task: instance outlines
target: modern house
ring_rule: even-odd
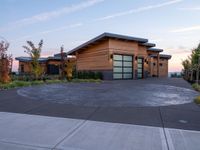
[[[86,71],[101,72],[103,75],[103,79],[109,80],[116,79],[138,79],[150,77],[168,77],[168,61],[171,57],[170,55],[166,55],[160,54],[164,50],[153,47],[157,46],[153,43],[149,43],[147,39],[121,35],[109,33],[104,33],[91,40],[73,49],[66,54],[76,56],[76,71]]]
[[[104,80],[121,79],[138,79],[150,77],[168,77],[168,60],[172,57],[169,55],[159,54],[164,51],[161,49],[155,48],[156,45],[153,43],[149,43],[147,39],[128,36],[109,33],[104,33],[91,40],[73,49],[65,54],[71,58],[75,58],[77,72],[87,71],[92,72],[101,72]],[[46,74],[59,74],[59,67],[61,63],[61,54],[56,54],[52,57],[44,58],[39,59],[41,65],[44,69]],[[31,71],[30,68],[31,58],[27,57],[17,57],[16,60],[19,60],[19,73],[26,73]]]
[[[61,57],[61,54],[56,54],[53,56],[44,58],[40,58],[39,61],[40,64],[45,74],[53,75],[57,75],[60,74]],[[19,61],[19,67],[18,69],[20,74],[29,74],[31,71],[31,63],[32,59],[29,57],[16,57],[15,59]],[[71,60],[75,58],[69,58]],[[65,55],[67,54],[65,53],[64,53]]]

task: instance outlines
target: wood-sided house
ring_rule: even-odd
[[[76,56],[76,71],[86,71],[101,72],[103,75],[103,79],[109,80],[116,79],[138,79],[150,77],[168,77],[168,61],[171,57],[170,55],[166,55],[160,54],[164,50],[153,47],[157,46],[153,43],[149,43],[147,39],[134,37],[109,33],[104,33],[91,40],[73,49],[66,54]]]

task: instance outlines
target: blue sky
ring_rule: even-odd
[[[27,40],[31,40],[37,44],[42,38],[44,41],[44,45],[42,53],[43,56],[52,55],[55,53],[59,52],[60,46],[63,45],[67,51],[92,38],[104,32],[109,32],[139,37],[148,38],[150,42],[155,42],[158,48],[164,49],[164,53],[173,55],[169,65],[169,71],[181,71],[181,61],[189,55],[191,49],[197,46],[200,41],[199,37],[200,33],[200,0],[1,0],[0,11],[0,35],[7,39],[10,43],[9,53],[12,53],[14,57],[19,56],[26,56],[22,47],[24,44],[25,46]],[[18,69],[16,61],[14,64],[14,70]]]

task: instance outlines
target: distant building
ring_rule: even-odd
[[[59,54],[55,54],[55,55],[51,57],[41,58],[40,57],[39,62],[44,71],[45,74],[53,75],[57,75],[60,74],[61,57],[61,55]],[[29,57],[16,57],[15,59],[19,61],[19,66],[18,68],[19,74],[27,74],[31,73],[31,63],[32,59]]]

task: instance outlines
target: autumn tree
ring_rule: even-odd
[[[41,66],[40,67],[39,58],[41,57],[41,53],[43,44],[43,40],[41,40],[38,45],[38,47],[35,47],[35,46],[32,41],[27,41],[28,46],[23,46],[23,49],[24,47],[26,53],[31,57],[31,70],[36,80],[37,79],[42,76],[43,70]]]
[[[61,63],[60,68],[61,72],[60,73],[61,79],[65,79],[65,78],[69,81],[71,81],[73,77],[73,71],[75,64],[75,60],[72,58],[68,58],[68,57],[64,52],[64,48],[62,45],[60,53],[61,57]]]
[[[2,40],[0,43],[0,82],[2,83],[6,83],[10,82],[11,79],[10,78],[9,74],[11,73],[12,69],[12,64],[13,58],[12,60],[12,55],[8,55],[7,52],[9,47],[9,43],[5,41]]]
[[[200,63],[200,44],[198,44],[198,46],[196,48],[192,49],[192,53],[191,54],[188,58],[183,61],[182,60],[183,71],[185,79],[186,79],[191,81],[196,80],[196,83],[199,83],[199,79]]]

